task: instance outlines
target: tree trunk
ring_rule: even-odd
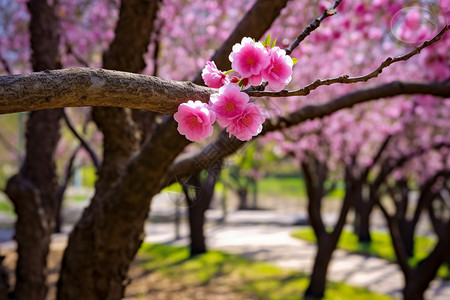
[[[414,227],[411,221],[405,220],[399,220],[399,227],[404,246],[404,248],[406,255],[410,258],[414,256]]]
[[[54,154],[59,138],[59,121],[62,116],[62,109],[30,112],[27,123],[26,140],[26,157],[19,173],[8,180],[5,192],[14,204],[17,217],[14,237],[17,242],[17,249],[18,257],[16,271],[15,299],[38,300],[45,299],[47,292],[47,258],[51,235],[54,231],[57,196],[57,181]],[[34,71],[41,71],[47,69],[56,69],[61,67],[59,60],[59,26],[54,4],[50,4],[45,0],[32,0],[27,3],[31,18],[29,26],[32,55],[31,61]]]
[[[58,110],[32,112],[27,123],[27,156],[20,173],[12,177],[7,183],[6,192],[14,205],[17,216],[15,237],[17,244],[18,260],[16,270],[17,278],[15,292],[15,299],[44,299],[47,292],[46,280],[47,270],[47,257],[51,235],[55,227],[57,196],[57,187],[55,170],[54,153],[59,136],[59,128],[58,121],[62,115],[62,111]]]
[[[304,299],[320,299],[324,297],[328,267],[332,257],[332,255],[336,247],[337,241],[331,234],[326,233],[323,237],[318,237],[317,247],[318,245],[317,253],[314,260],[314,264],[312,273],[310,276],[310,282],[304,294]]]
[[[357,211],[355,211],[356,215],[354,216],[357,218],[358,222],[357,232],[356,232],[358,236],[358,241],[361,243],[366,243],[371,242],[370,227],[370,217],[372,210],[373,206],[367,201],[365,201],[361,200],[356,206],[358,207]]]
[[[239,188],[237,191],[238,196],[239,200],[239,205],[238,209],[241,210],[249,209],[248,208],[248,191],[246,187],[242,187],[244,188]]]
[[[258,210],[258,198],[257,200],[258,194],[258,184],[256,180],[252,179],[252,187],[253,201],[252,208],[256,210],[257,208]]]
[[[429,282],[427,282],[419,276],[415,275],[414,278],[409,279],[405,284],[405,286],[403,290],[403,299],[406,300],[423,300],[424,298],[424,294],[427,288],[428,288]]]
[[[10,298],[10,288],[8,271],[4,266],[3,264],[4,256],[0,256],[0,300],[9,300]]]
[[[123,297],[124,289],[127,284],[127,271],[143,239],[143,229],[148,212],[152,196],[159,192],[161,185],[161,179],[173,161],[189,142],[177,130],[177,125],[173,118],[166,118],[153,132],[151,138],[146,141],[138,153],[122,163],[126,166],[114,185],[106,188],[102,194],[96,191],[96,195],[69,237],[68,245],[63,259],[61,276],[58,285],[58,300],[117,300]],[[252,35],[255,39],[259,39],[265,31],[265,25],[269,26],[280,12],[275,9],[267,10],[275,1],[257,1],[267,5],[261,10],[256,10],[251,16],[252,22],[260,32]],[[148,2],[140,1],[122,1],[122,5],[144,4]],[[242,27],[238,30],[240,37],[247,36],[247,27]],[[220,50],[225,52],[224,58],[228,58],[230,49],[225,49]],[[276,1],[276,3],[284,2],[284,6],[287,0]],[[267,15],[273,15],[273,19],[268,19]],[[136,19],[136,13],[130,15]],[[138,8],[137,13],[143,10]]]
[[[147,216],[151,198],[157,191],[153,188],[158,180],[154,176],[160,177],[167,166],[185,145],[182,141],[179,146],[168,143],[174,148],[169,151],[161,146],[161,153],[156,154],[153,145],[144,146],[149,155],[158,162],[157,166],[148,161],[148,157],[142,158],[137,166],[130,162],[132,155],[138,151],[140,142],[132,116],[132,112],[128,109],[96,107],[93,111],[93,119],[104,134],[104,154],[94,197],[70,236],[68,246],[64,255],[58,287],[58,299],[84,300],[105,299],[122,299],[125,288],[128,268],[143,239],[143,225]],[[157,0],[148,1],[130,0],[121,2],[119,19],[115,32],[115,37],[103,58],[104,68],[138,73],[146,67],[143,56],[147,51],[154,20],[161,1]],[[126,172],[134,174],[124,179]],[[162,133],[164,141],[169,138]],[[143,165],[147,166],[149,170],[143,170]],[[132,170],[128,169],[132,165]]]
[[[173,119],[169,119],[165,130],[156,131],[151,141],[146,143],[140,153],[131,160],[124,173],[125,175],[118,184],[105,194],[93,196],[102,198],[93,200],[70,235],[68,245],[63,260],[58,292],[58,300],[117,300],[123,297],[125,287],[128,283],[127,276],[128,268],[141,244],[144,237],[143,229],[147,216],[152,196],[159,192],[159,181],[170,164],[189,142],[183,136],[172,134],[178,125]]]
[[[205,253],[207,252],[204,233],[205,211],[203,207],[204,206],[201,202],[207,199],[201,199],[200,202],[195,205],[189,207],[189,215],[190,241],[190,257]]]
[[[405,286],[403,292],[403,296],[404,300],[423,300],[425,292],[429,286],[430,282],[434,279],[439,268],[444,261],[450,250],[450,237],[440,241],[436,247],[425,260],[421,261],[416,269],[411,272],[408,277],[405,281]],[[450,225],[446,227],[450,229]]]
[[[214,187],[221,169],[221,164],[220,162],[208,169],[208,175],[206,179],[202,181],[199,173],[190,177],[186,184],[183,185],[183,189],[185,194],[188,205],[188,214],[190,233],[190,257],[208,252],[207,250],[204,233],[205,213],[209,208],[214,194]],[[195,193],[190,193],[189,189],[194,192]]]

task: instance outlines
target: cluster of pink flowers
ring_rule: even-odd
[[[234,45],[229,58],[232,64],[232,70],[225,72],[218,69],[214,62],[208,61],[202,72],[202,77],[208,87],[219,88],[218,93],[212,94],[208,104],[191,100],[180,105],[178,111],[174,116],[178,124],[178,131],[192,141],[199,141],[212,135],[214,123],[216,119],[220,126],[225,127],[230,136],[234,135],[238,140],[247,141],[261,132],[265,117],[260,107],[254,103],[249,102],[249,95],[241,90],[248,85],[258,86],[263,82],[267,82],[267,88],[276,91],[281,91],[291,80],[294,61],[285,51],[275,46],[275,40],[273,44],[269,35],[264,42],[256,42],[250,38],[243,38],[241,42]],[[227,77],[233,70],[239,76]]]

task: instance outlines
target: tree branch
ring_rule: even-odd
[[[331,114],[341,109],[349,108],[357,104],[383,98],[391,97],[399,95],[416,94],[427,94],[445,97],[450,97],[450,86],[445,84],[433,83],[426,84],[416,83],[393,82],[369,89],[358,91],[339,97],[324,104],[306,106],[284,117],[278,117],[266,120],[261,134],[290,127],[315,118],[320,118]],[[240,141],[233,137],[227,137],[228,134],[223,131],[217,140],[207,146],[201,151],[180,157],[169,169],[165,178],[163,178],[161,183],[165,186],[171,179],[181,174],[194,174],[209,167],[217,161],[222,159],[238,150],[245,142]]]
[[[324,11],[322,15],[317,18],[308,25],[296,39],[287,49],[285,49],[287,55],[290,55],[295,48],[313,31],[318,28],[323,20],[337,13],[335,9],[336,9],[338,5],[343,1],[341,0],[337,0],[339,1],[335,1],[332,7]]]
[[[63,117],[69,129],[72,133],[79,141],[81,146],[88,152],[95,167],[97,171],[98,170],[100,166],[100,162],[95,152],[86,140],[77,132],[66,112],[64,110],[63,115]]]
[[[323,104],[306,106],[284,117],[278,117],[265,121],[263,132],[276,130],[292,126],[313,118],[325,116],[344,108],[349,108],[357,104],[366,102],[382,98],[386,98],[400,95],[423,94],[445,97],[450,97],[450,85],[435,83],[410,83],[395,81],[390,83],[377,86],[369,89],[361,90],[346,94],[342,96]]]
[[[286,5],[289,0],[257,0],[255,3],[241,20],[227,39],[215,53],[210,60],[215,62],[218,68],[222,70],[226,70],[230,69],[231,64],[228,58],[234,44],[240,43],[241,39],[246,36],[258,39],[270,28],[274,21],[279,15],[281,11]],[[195,84],[203,84],[203,80],[201,76],[201,72],[199,72],[193,81]]]
[[[210,88],[198,86],[189,82],[179,82],[166,80],[156,77],[141,75],[130,73],[100,69],[84,68],[73,68],[69,69],[37,72],[28,74],[0,76],[0,114],[65,107],[100,106],[125,107],[148,110],[168,114],[176,112],[179,104],[191,99],[205,102],[209,101],[209,95],[217,91]]]
[[[298,90],[292,91],[284,90],[277,92],[251,90],[246,92],[251,96],[256,97],[278,97],[301,96],[307,96],[311,91],[316,89],[320,86],[326,86],[338,83],[348,84],[360,82],[366,82],[370,79],[377,77],[387,67],[394,63],[407,60],[413,56],[418,54],[425,48],[441,40],[446,31],[450,29],[450,25],[446,25],[433,39],[426,41],[420,46],[405,54],[394,58],[389,57],[384,61],[373,71],[363,76],[351,77],[348,75],[342,75],[337,77],[325,79],[319,79],[308,85]]]

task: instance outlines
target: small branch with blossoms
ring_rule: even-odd
[[[312,91],[321,86],[328,86],[336,83],[349,84],[360,82],[366,82],[382,73],[383,69],[397,62],[405,61],[418,54],[425,48],[440,41],[445,33],[450,29],[450,25],[446,25],[435,37],[428,41],[426,41],[418,47],[403,55],[392,58],[389,57],[385,60],[373,71],[363,76],[351,77],[348,75],[342,75],[337,77],[325,79],[319,79],[308,85],[300,89],[293,91],[283,90],[278,92],[264,91],[252,90],[246,92],[253,97],[279,97],[302,96],[306,96]]]
[[[323,104],[311,105],[305,106],[283,117],[275,117],[264,122],[261,134],[283,129],[300,124],[300,123],[317,118],[321,118],[342,109],[349,108],[355,105],[371,101],[382,98],[387,98],[402,95],[422,94],[427,95],[432,95],[450,99],[450,85],[441,83],[410,83],[397,81],[364,90],[361,90],[341,96]],[[176,178],[180,181],[184,175],[194,174],[209,167],[218,161],[235,152],[246,143],[232,136],[228,138],[223,130],[216,140],[208,145],[198,152],[192,153],[177,160],[169,169],[167,173],[161,182],[162,188],[166,186],[170,179]]]
[[[250,97],[242,88],[249,86],[259,86],[264,82],[266,87],[279,92],[292,80],[292,69],[296,61],[286,54],[286,51],[276,46],[276,40],[272,42],[270,33],[264,42],[254,40],[245,36],[240,43],[235,44],[229,57],[233,69],[226,72],[219,70],[213,62],[208,61],[202,72],[202,77],[207,86],[219,89],[218,93],[211,94],[209,103],[203,103],[199,101],[189,101],[180,105],[177,113],[173,115],[178,124],[178,131],[191,141],[200,141],[212,135],[213,125],[216,120],[220,126],[224,127],[229,134],[242,141],[247,141],[261,132],[265,118],[262,110],[257,104],[250,102]]]
[[[265,118],[260,107],[256,104],[249,101],[249,96],[261,97],[266,96],[274,97],[303,96],[307,95],[313,90],[323,85],[330,85],[336,83],[349,83],[364,82],[381,74],[382,70],[394,63],[407,60],[418,53],[423,49],[439,41],[450,27],[446,25],[434,38],[406,54],[393,58],[387,58],[380,66],[365,76],[351,77],[347,75],[316,81],[301,89],[294,91],[282,90],[292,79],[292,69],[297,60],[292,58],[288,55],[314,30],[320,26],[322,20],[337,13],[335,8],[343,1],[335,1],[332,7],[324,11],[322,15],[309,24],[291,45],[286,49],[281,49],[276,46],[276,39],[272,43],[270,33],[264,42],[259,42],[247,37],[243,38],[241,42],[234,45],[229,56],[233,69],[225,72],[218,69],[213,61],[208,61],[202,73],[202,77],[206,85],[212,88],[220,88],[218,93],[211,95],[209,103],[203,103],[199,101],[191,101],[180,105],[179,110],[175,115],[175,119],[178,123],[178,131],[191,141],[200,141],[212,135],[212,126],[216,120],[231,135],[242,141],[247,141],[261,132]],[[248,90],[242,90],[246,86],[251,86]],[[273,91],[263,91],[267,88]],[[232,73],[238,74],[230,77]]]
[[[225,72],[218,69],[213,61],[208,61],[202,72],[202,77],[206,85],[212,88],[220,88],[219,93],[211,95],[209,104],[190,100],[186,103],[181,104],[178,111],[174,116],[178,124],[178,131],[185,136],[188,140],[197,142],[212,135],[212,127],[216,119],[220,126],[225,127],[227,132],[242,141],[247,141],[261,132],[265,118],[261,109],[257,104],[249,102],[248,94],[251,89],[245,91],[241,89],[250,85],[254,89],[259,90],[267,88],[276,93],[282,90],[292,80],[292,69],[297,60],[290,57],[289,54],[313,31],[318,28],[324,19],[337,13],[336,8],[343,0],[338,0],[318,18],[308,25],[291,45],[286,49],[281,49],[276,46],[276,39],[272,42],[270,33],[263,42],[258,42],[248,37],[244,37],[240,43],[235,44],[229,57],[233,69]],[[228,78],[228,75],[233,72],[239,75]]]

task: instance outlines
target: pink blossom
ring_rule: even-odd
[[[230,136],[233,135],[238,139],[242,141],[248,141],[254,136],[258,135],[262,129],[262,124],[264,123],[265,119],[261,110],[259,106],[258,106],[253,103],[249,103],[242,114],[231,121],[227,128],[227,132],[229,132]]]
[[[268,82],[268,87],[275,91],[279,91],[283,89],[285,85],[289,83],[292,79],[292,75],[293,61],[289,55],[286,55],[285,51],[277,47],[275,47],[269,50],[270,63],[268,67],[263,70],[262,74],[264,80]]]
[[[228,85],[221,87],[218,94],[211,95],[210,99],[212,110],[216,113],[218,122],[221,126],[225,127],[229,125],[234,118],[241,115],[243,111],[244,111],[249,100],[248,94],[241,92],[239,86],[236,84],[228,84]]]
[[[215,122],[216,116],[214,112],[208,109],[208,105],[199,101],[194,101],[190,100],[186,103],[179,104],[178,111],[174,114],[174,118],[178,123],[177,130],[189,140],[197,142],[203,139],[212,135],[213,129],[213,123]]]
[[[230,54],[229,58],[232,63],[232,68],[242,76],[242,77],[247,78],[253,75],[259,75],[263,69],[264,69],[268,66],[270,61],[268,55],[267,51],[261,42],[254,42],[250,37],[244,37],[241,42],[234,45],[232,49],[232,53]]]
[[[229,79],[227,77],[223,72],[218,69],[213,61],[207,61],[205,66],[202,72],[202,77],[206,85],[212,88],[219,88],[229,83]]]
[[[253,75],[248,78],[248,83],[253,86],[257,86],[261,84],[262,82],[262,78],[263,80],[262,74],[257,74],[259,75]]]
[[[408,29],[413,30],[417,30],[421,24],[422,15],[419,9],[414,9],[407,14],[405,18],[405,24]]]

